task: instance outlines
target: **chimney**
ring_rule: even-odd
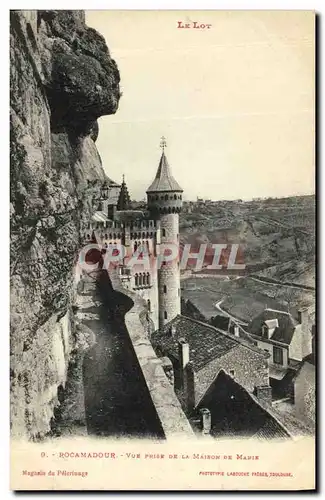
[[[240,326],[236,325],[234,327],[234,335],[237,337],[241,336],[239,334],[239,327]]]
[[[191,362],[188,362],[184,369],[183,376],[184,399],[187,412],[191,413],[195,406],[195,387],[194,372],[193,367]]]
[[[267,404],[271,404],[272,402],[272,390],[271,386],[267,385],[261,385],[259,386],[255,386],[254,391],[254,393],[259,400]]]
[[[301,326],[301,355],[303,360],[307,356],[312,353],[313,348],[312,347],[312,332],[309,326],[309,317],[307,308],[303,308],[298,311],[298,321]]]
[[[180,367],[182,371],[183,371],[186,366],[189,362],[190,358],[189,345],[184,338],[180,338],[178,341],[178,351]]]
[[[201,408],[203,409],[200,409],[201,418],[202,430],[202,434],[205,435],[209,435],[211,431],[211,414],[210,410],[206,408]]]
[[[307,322],[308,324],[308,310],[307,308],[303,308],[298,310],[298,323],[303,325],[304,324]]]

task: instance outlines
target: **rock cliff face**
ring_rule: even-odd
[[[72,311],[78,278],[75,272],[75,265],[82,242],[80,236],[83,225],[91,217],[91,198],[97,194],[105,176],[95,144],[98,128],[96,120],[99,116],[116,113],[120,96],[118,67],[110,55],[103,37],[85,24],[83,11],[11,11],[11,20],[11,217],[11,413],[12,435],[37,439],[49,432],[54,408],[58,403],[58,388],[65,385],[69,363],[79,345]]]

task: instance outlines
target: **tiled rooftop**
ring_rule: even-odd
[[[190,349],[190,357],[194,370],[198,371],[204,366],[214,359],[221,357],[240,344],[247,348],[255,351],[261,354],[261,356],[267,356],[264,352],[257,348],[251,346],[247,346],[244,341],[210,325],[181,315],[179,315],[171,321],[162,329],[155,332],[152,336],[152,342],[155,347],[161,347],[163,351],[178,359],[178,339],[183,338],[189,343]],[[171,331],[171,326],[174,330],[172,335]]]
[[[290,345],[297,323],[293,318],[290,313],[284,311],[280,311],[268,308],[266,309],[252,320],[247,329],[251,333],[258,336],[262,337],[262,326],[271,320],[277,320],[278,326],[276,326],[272,335],[270,338],[273,340],[281,342]]]
[[[212,431],[215,437],[222,435],[232,436],[253,437],[257,437],[261,439],[282,438],[287,438],[291,436],[291,432],[280,420],[274,412],[272,407],[262,402],[231,377],[222,369],[216,377],[198,404],[198,408],[208,407],[212,413]]]

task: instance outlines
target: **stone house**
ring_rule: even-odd
[[[269,380],[268,363],[269,354],[253,345],[249,345],[244,341],[210,325],[184,316],[178,315],[163,328],[153,333],[151,340],[154,348],[159,356],[169,357],[173,366],[174,374],[174,385],[175,391],[188,413],[192,412],[215,379],[221,369],[249,392],[255,394],[267,402],[271,402],[271,389],[268,384]]]
[[[293,379],[298,370],[303,359],[312,352],[312,332],[308,322],[308,310],[299,311],[298,321],[295,320],[289,312],[266,308],[263,312],[254,318],[247,327],[247,331],[253,340],[256,346],[264,350],[269,353],[269,366],[270,384],[273,390],[273,397],[278,398],[288,396],[292,396],[293,386]]]

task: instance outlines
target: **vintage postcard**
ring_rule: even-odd
[[[22,490],[315,490],[316,325],[315,283],[315,13],[311,11],[139,11],[13,10],[10,15],[11,289],[10,375],[11,433],[11,489]]]

